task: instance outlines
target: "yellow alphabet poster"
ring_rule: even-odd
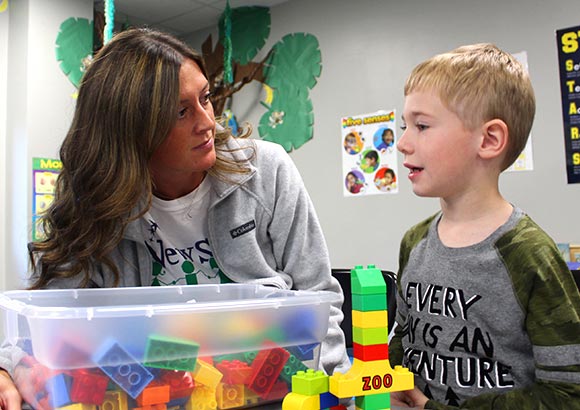
[[[39,228],[38,220],[42,213],[47,210],[54,198],[56,182],[59,173],[62,167],[61,161],[47,158],[33,158],[33,170],[32,174],[33,196],[33,207],[32,211],[33,225],[32,237],[33,241],[41,240],[43,235]]]

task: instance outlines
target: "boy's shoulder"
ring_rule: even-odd
[[[407,230],[403,238],[403,242],[409,243],[416,243],[427,235],[430,227],[435,219],[440,216],[441,212],[439,211],[416,224]]]

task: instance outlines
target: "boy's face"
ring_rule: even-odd
[[[477,130],[467,130],[456,114],[445,107],[437,94],[429,91],[416,91],[406,96],[403,113],[404,132],[397,142],[397,149],[404,154],[404,166],[410,170],[408,177],[412,184],[414,193],[420,196],[447,198],[451,198],[473,188],[471,169],[477,158],[479,140]]]

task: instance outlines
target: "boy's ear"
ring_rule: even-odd
[[[509,136],[508,128],[505,122],[499,119],[494,119],[485,123],[482,127],[482,137],[479,152],[480,157],[484,159],[491,159],[502,156],[506,149]]]

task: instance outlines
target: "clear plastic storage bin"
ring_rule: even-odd
[[[290,391],[291,377],[296,371],[318,367],[321,341],[327,333],[330,305],[340,297],[332,292],[316,292],[283,290],[259,285],[223,284],[211,285],[94,289],[11,291],[0,295],[0,306],[4,309],[6,337],[15,367],[14,379],[25,400],[35,408],[45,410],[64,408],[75,410],[124,410],[135,409],[152,410],[181,409],[185,410],[234,409],[280,400]]]

